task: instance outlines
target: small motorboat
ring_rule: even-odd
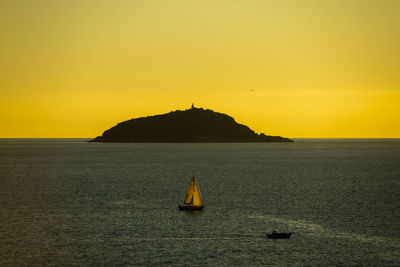
[[[268,239],[269,238],[276,239],[286,239],[290,238],[291,234],[292,233],[281,233],[277,231],[273,231],[271,234],[267,234]]]

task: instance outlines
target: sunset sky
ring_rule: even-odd
[[[400,137],[400,1],[378,0],[374,1],[362,0],[273,0],[192,0],[134,0],[93,1],[77,0],[0,0],[0,137],[95,137],[118,122],[132,118],[169,112],[173,110],[190,108],[191,104],[231,115],[240,123],[245,124],[257,132],[290,137]]]

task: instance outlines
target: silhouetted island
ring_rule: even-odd
[[[138,118],[129,120],[119,123],[115,126],[105,131],[102,135],[95,138],[90,142],[293,142],[292,140],[278,136],[271,136],[263,134],[257,134],[247,126],[239,124],[231,117],[225,114],[215,112],[212,110],[200,108],[195,108],[192,104],[192,108],[184,111],[178,110],[165,114]]]

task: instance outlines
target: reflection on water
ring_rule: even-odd
[[[186,211],[182,211],[186,214],[192,216],[199,216],[203,214],[204,211],[205,213],[204,209],[203,211],[194,211],[184,210]]]
[[[400,265],[400,207],[399,182],[400,140],[344,140],[303,140],[289,144],[111,144],[86,143],[79,140],[54,140],[0,140],[0,240],[0,266],[37,265],[209,265],[213,266],[228,265],[235,266],[280,265],[367,265],[371,266]],[[179,211],[178,207],[194,170],[198,179],[206,206],[203,211]],[[265,236],[273,230],[294,233],[289,240],[270,240]]]

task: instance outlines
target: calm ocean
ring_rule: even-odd
[[[96,265],[119,266],[129,265],[186,266],[289,266],[400,266],[400,139],[295,139],[296,143],[204,144],[146,144],[88,143],[83,139],[0,139],[0,266],[89,266]],[[177,205],[183,201],[192,174],[196,175],[206,205],[204,211],[195,213],[179,211]],[[293,233],[289,240],[273,240],[265,237],[272,230]]]

